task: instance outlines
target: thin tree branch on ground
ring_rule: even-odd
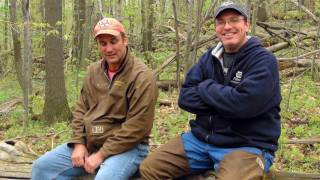
[[[17,99],[13,99],[4,103],[0,105],[0,115],[5,114],[11,111],[14,107],[16,105],[23,102],[21,101],[24,99],[20,98],[15,98]]]
[[[278,61],[289,61],[298,60],[305,57],[319,53],[320,53],[320,49],[319,49],[312,51],[298,56],[296,57],[281,58],[277,58]]]
[[[310,137],[312,138],[297,139],[291,139],[286,142],[282,142],[285,144],[319,144],[320,142],[320,137]]]

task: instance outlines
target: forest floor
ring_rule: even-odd
[[[279,142],[279,148],[277,152],[273,169],[293,172],[316,173],[320,173],[320,145],[318,140],[317,144],[313,142],[297,143],[297,140],[304,139],[310,139],[320,138],[320,83],[312,80],[310,72],[307,71],[294,78],[290,77],[286,78],[282,76],[281,81],[281,88],[283,99],[281,104],[282,128],[282,133]],[[0,80],[0,141],[11,139],[23,141],[34,151],[40,155],[60,144],[67,141],[70,133],[70,129],[66,120],[49,125],[42,121],[36,114],[41,114],[44,102],[43,83],[35,82],[34,89],[36,93],[32,97],[32,114],[27,122],[25,127],[23,127],[23,112],[21,91],[14,75],[10,74]],[[178,92],[174,88],[172,91],[160,91],[159,99],[164,100],[168,100],[173,103],[169,106],[161,106],[158,104],[156,110],[156,118],[152,132],[151,149],[156,148],[165,143],[171,138],[176,136],[189,129],[188,124],[188,120],[194,118],[192,115],[180,109],[177,104],[177,100]],[[69,106],[73,109],[73,105],[78,96],[79,89],[74,87],[74,80],[72,75],[67,75],[67,86]]]

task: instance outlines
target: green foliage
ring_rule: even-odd
[[[53,35],[54,36],[58,36],[59,35],[59,31],[54,29],[55,30],[51,30],[47,32],[47,36]]]
[[[315,15],[319,17],[320,15],[320,1],[316,1],[315,4]]]
[[[33,22],[31,23],[32,27],[33,28],[38,29],[39,27],[39,29],[43,28],[47,28],[49,25],[46,23],[41,23]]]
[[[22,92],[18,82],[14,74],[10,74],[6,79],[1,78],[0,81],[1,86],[0,87],[0,103],[20,96]]]
[[[287,11],[285,17],[284,15],[284,19],[303,19],[301,18],[305,15],[302,11],[296,10],[289,10],[291,11]]]
[[[286,160],[290,162],[290,161],[293,162],[290,160],[303,160],[304,156],[297,147],[291,147],[293,148],[288,148],[286,151],[286,152],[283,157]]]
[[[282,83],[282,92],[283,100],[281,104],[282,110],[281,114],[282,120],[282,133],[279,142],[280,146],[277,152],[277,160],[275,164],[275,169],[284,169],[289,171],[308,172],[319,172],[319,168],[314,168],[319,166],[318,162],[320,154],[319,145],[294,145],[286,144],[288,139],[297,138],[299,139],[319,136],[320,132],[320,107],[319,109],[320,99],[318,95],[319,91],[319,85],[311,79],[310,73],[309,72],[304,75],[294,79],[294,83],[292,87],[290,97],[289,94],[291,85],[287,78],[281,80],[287,83]],[[290,102],[287,110],[288,101]],[[302,125],[298,122],[304,123]]]
[[[32,96],[31,99],[31,107],[33,111],[34,114],[41,114],[44,106],[44,98],[42,96],[38,95],[39,96]]]

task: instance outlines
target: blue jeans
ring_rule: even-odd
[[[83,167],[73,167],[71,157],[73,150],[73,148],[68,147],[67,144],[63,144],[50,151],[45,154],[33,163],[32,172],[32,180],[69,180],[74,177],[83,176],[88,174]],[[124,180],[135,174],[142,160],[147,156],[148,152],[148,146],[140,144],[134,148],[130,150],[120,154],[114,155],[106,159],[101,165],[96,174],[95,179],[100,180]]]
[[[219,167],[219,163],[224,157],[226,155],[234,151],[239,150],[258,155],[262,155],[264,159],[264,172],[268,172],[273,162],[274,157],[270,153],[264,152],[258,148],[252,147],[227,148],[221,148],[211,145],[199,140],[189,131],[189,132],[182,134],[182,139],[186,155],[187,156],[191,172],[192,173],[197,173],[204,170],[208,170],[214,168],[215,171],[217,171]]]

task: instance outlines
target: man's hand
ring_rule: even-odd
[[[85,162],[85,158],[88,156],[88,152],[86,147],[84,146],[86,145],[80,144],[74,144],[74,150],[71,157],[72,161],[72,165],[75,167],[80,167],[84,166]]]
[[[100,166],[104,159],[100,151],[97,152],[91,155],[87,158],[86,158],[84,167],[86,171],[87,172],[92,174],[95,173],[96,168]]]

